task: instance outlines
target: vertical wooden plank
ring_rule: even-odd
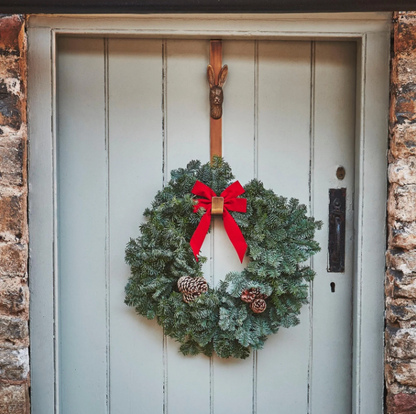
[[[317,42],[315,57],[315,88],[314,149],[315,167],[313,171],[313,206],[315,216],[324,222],[323,229],[315,236],[322,248],[321,253],[314,258],[314,267],[317,274],[313,284],[313,349],[311,395],[311,413],[351,413],[351,373],[352,327],[352,286],[354,273],[353,264],[353,219],[354,153],[355,121],[356,45],[351,42]],[[328,188],[346,188],[347,197],[346,208],[346,230],[345,273],[327,273],[328,243]],[[336,176],[336,171],[339,166],[343,166],[346,171],[345,179],[339,180]],[[331,291],[330,283],[335,283],[335,292]]]
[[[237,179],[244,185],[253,177],[254,141],[254,41],[223,41],[223,61],[232,69],[226,87],[223,124],[224,130],[224,157],[230,164]],[[219,414],[234,413],[247,414],[252,413],[253,365],[253,355],[244,360],[214,358],[213,382],[214,388],[214,413]],[[246,260],[241,264],[235,251],[224,229],[222,218],[214,218],[213,268],[215,284],[224,279],[226,274],[231,271],[241,271],[247,264]]]
[[[59,313],[60,341],[60,391],[61,413],[65,414],[85,412],[101,414],[106,412],[107,390],[106,337],[106,262],[107,172],[105,140],[104,61],[104,39],[93,39],[60,38],[58,42],[58,218]]]
[[[30,240],[29,249],[30,299],[30,326],[31,330],[30,341],[31,408],[34,413],[53,413],[55,405],[55,346],[54,331],[55,327],[54,308],[54,194],[54,145],[52,132],[53,106],[51,63],[52,59],[50,46],[51,34],[49,29],[28,29],[28,40],[29,44],[28,63],[30,69],[28,73],[29,119],[28,125],[30,141],[29,184],[30,188],[29,207],[29,226]]]
[[[167,174],[174,168],[183,167],[192,159],[198,159],[204,163],[209,161],[209,103],[206,73],[207,62],[209,57],[209,41],[197,40],[188,41],[182,40],[168,40],[167,45],[167,135]],[[178,344],[172,340],[168,338],[168,379],[167,383],[168,391],[168,411],[172,414],[177,414],[186,410],[200,414],[206,414],[210,412],[210,359],[204,356],[190,357],[185,357],[178,353]],[[202,254],[210,258],[210,235],[207,235],[202,248]],[[209,281],[210,269],[210,264],[208,260],[204,267],[205,276]]]
[[[209,41],[199,41],[169,40],[167,44],[167,57],[168,61],[167,74],[167,137],[168,150],[166,171],[169,172],[173,169],[182,167],[192,159],[198,159],[204,162],[209,162],[209,89],[206,74],[207,61],[209,56]]]
[[[211,116],[210,121],[210,156],[211,160],[214,156],[222,156],[222,118],[218,119],[213,119]],[[218,83],[219,73],[222,67],[222,40],[210,40],[210,64],[214,70],[215,80],[216,84]]]
[[[243,186],[254,177],[254,109],[255,111],[254,93],[255,44],[255,41],[223,41],[223,62],[228,65],[229,69],[228,77],[224,88],[223,147],[223,155],[226,160],[232,167],[235,176]]]
[[[110,156],[109,167],[110,175],[109,179],[110,273],[110,311],[111,389],[110,400],[112,413],[132,413],[137,412],[162,413],[163,391],[162,329],[153,321],[149,321],[135,313],[134,309],[124,304],[124,288],[131,271],[124,261],[124,248],[130,237],[137,237],[139,233],[139,226],[144,220],[142,213],[150,204],[163,182],[162,169],[163,156],[162,127],[162,40],[126,39],[109,39],[109,146]]]
[[[266,188],[272,188],[276,193],[284,196],[298,198],[303,204],[308,204],[309,193],[308,182],[309,178],[310,142],[309,132],[310,110],[311,42],[289,42],[260,42],[259,46],[258,159],[258,176],[264,183]],[[304,306],[300,317],[301,321],[300,325],[286,329],[282,328],[277,334],[269,338],[264,348],[258,355],[258,380],[257,396],[258,414],[266,414],[270,412],[270,407],[277,407],[281,413],[303,414],[307,412],[308,367],[309,345],[309,315],[308,306]]]

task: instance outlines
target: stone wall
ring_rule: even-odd
[[[29,305],[27,275],[28,238],[27,213],[27,179],[26,175],[27,161],[26,90],[26,41],[24,16],[16,16],[0,15],[0,414],[18,414],[29,413],[29,357],[28,352],[29,342],[28,329]]]
[[[416,413],[416,407],[416,12],[399,12],[394,15],[391,84],[390,139],[389,164],[388,229],[387,269],[386,276],[386,373],[387,393],[386,410],[387,414]]]

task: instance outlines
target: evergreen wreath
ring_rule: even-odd
[[[180,350],[184,355],[194,355],[202,353],[210,357],[214,351],[221,357],[248,358],[251,348],[257,350],[263,347],[268,335],[276,333],[281,326],[287,328],[298,324],[301,306],[308,301],[308,282],[312,281],[315,275],[314,270],[302,264],[321,249],[314,239],[315,230],[321,228],[321,223],[306,215],[306,207],[293,198],[288,200],[275,194],[272,190],[266,190],[261,181],[254,179],[245,186],[243,197],[247,199],[247,213],[230,212],[246,240],[249,263],[242,272],[229,272],[215,289],[208,286],[203,278],[202,265],[207,259],[201,256],[196,261],[189,243],[205,211],[202,207],[194,214],[194,208],[198,199],[190,192],[197,180],[209,186],[216,194],[220,194],[234,179],[230,166],[221,157],[215,157],[212,164],[208,163],[203,165],[198,161],[191,161],[185,169],[172,170],[169,184],[158,192],[150,208],[143,212],[148,221],[140,226],[141,235],[136,239],[131,239],[126,248],[126,262],[131,266],[131,275],[125,289],[126,293],[125,304],[135,307],[138,313],[150,319],[155,318],[166,334],[181,343]],[[204,288],[190,300],[186,300],[186,290],[193,282]]]

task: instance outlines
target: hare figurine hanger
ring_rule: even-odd
[[[144,213],[146,220],[140,227],[140,236],[130,240],[126,248],[126,262],[131,266],[131,275],[126,286],[125,304],[135,307],[138,313],[150,319],[156,319],[166,334],[180,343],[180,351],[186,355],[204,354],[210,357],[214,352],[221,357],[247,358],[251,349],[261,349],[269,335],[277,332],[281,326],[290,327],[299,323],[298,315],[303,304],[307,303],[309,283],[316,273],[303,263],[319,251],[319,245],[314,239],[315,230],[320,228],[321,223],[308,216],[306,207],[293,198],[288,200],[265,188],[260,180],[254,179],[244,186],[235,180],[230,167],[221,156],[221,126],[223,90],[229,68],[221,62],[221,41],[211,41],[208,73],[210,109],[211,162],[190,161],[186,167],[172,171],[169,183],[157,193],[151,205]],[[210,231],[212,215],[222,217],[225,230],[241,262],[247,256],[247,266],[241,271],[230,272],[215,286],[210,286],[203,274],[202,265],[207,259],[200,252],[206,234]]]

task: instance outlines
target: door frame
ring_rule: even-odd
[[[200,0],[196,2],[192,0],[160,0],[156,2],[147,0],[131,0],[122,4],[117,0],[107,0],[101,3],[95,0],[62,0],[58,2],[51,0],[37,0],[29,3],[25,0],[14,0],[12,4],[3,5],[2,11],[9,14],[30,13],[72,13],[76,14],[85,13],[138,13],[143,14],[156,13],[292,13],[367,12],[374,12],[404,10],[414,10],[414,3],[410,0],[374,0],[370,2],[365,2],[357,0],[351,0],[347,2],[342,2],[330,0],[316,0],[312,2],[306,2],[302,0],[276,0],[272,1],[264,0],[237,0],[223,0],[219,2],[214,2],[210,0]]]
[[[58,285],[57,255],[56,120],[56,37],[62,34],[85,36],[101,36],[163,38],[309,40],[355,41],[357,45],[357,68],[354,221],[353,363],[353,414],[378,414],[383,411],[384,381],[384,281],[386,241],[387,161],[389,88],[389,58],[391,13],[346,13],[342,14],[313,14],[279,15],[275,14],[191,15],[31,15],[28,22],[28,43],[29,187],[29,242],[31,377],[31,405],[33,414],[59,414],[59,395],[57,385],[59,381],[57,289]]]

